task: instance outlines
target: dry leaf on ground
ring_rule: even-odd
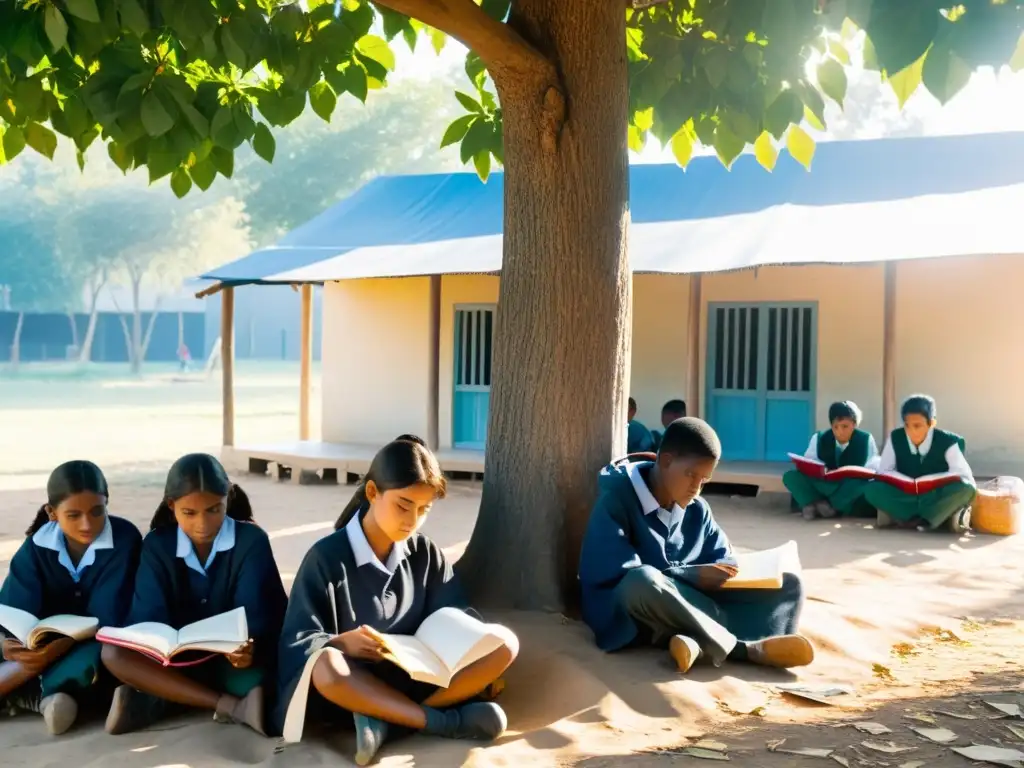
[[[722,761],[730,761],[729,756],[723,752],[693,747],[689,747],[681,750],[681,754],[702,759]]]
[[[864,747],[873,751],[888,754],[898,754],[916,750],[918,747],[910,746],[904,746],[898,745],[892,742],[885,742],[865,741],[861,743]]]
[[[1010,768],[1022,768],[1024,764],[1024,752],[1015,749],[978,745],[974,745],[967,747],[961,747],[953,748],[953,751],[971,760],[1003,766]]]
[[[890,728],[881,723],[875,722],[861,722],[857,723],[852,723],[853,727],[862,732],[872,735],[879,735],[892,732]]]
[[[984,701],[985,704],[1001,713],[1005,716],[1021,718],[1024,717],[1024,714],[1021,710],[1020,705],[994,701]]]
[[[912,727],[911,729],[920,736],[930,741],[941,744],[948,744],[954,742],[959,738],[957,734],[949,729],[941,728],[928,728]]]

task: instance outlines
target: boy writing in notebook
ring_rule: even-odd
[[[964,455],[964,439],[957,434],[937,428],[935,398],[921,394],[909,397],[901,407],[903,426],[890,433],[881,455],[878,472],[894,471],[915,479],[923,476],[951,472],[961,476],[958,481],[919,495],[909,494],[893,486],[880,481],[872,481],[865,491],[865,500],[878,511],[878,526],[922,527],[933,530],[944,526],[957,533],[969,529],[971,507],[977,492],[972,471]]]
[[[829,411],[830,429],[813,434],[804,456],[823,463],[828,471],[847,466],[874,467],[878,459],[878,450],[872,434],[859,429],[863,413],[853,401],[842,401],[831,404]],[[783,481],[807,521],[817,518],[833,518],[838,514],[846,516],[854,514],[868,484],[869,480],[857,478],[834,480],[812,478],[793,468],[784,474]]]
[[[811,643],[796,633],[804,598],[799,577],[785,573],[781,589],[720,589],[738,571],[728,538],[715,521],[708,504],[699,494],[711,477],[721,455],[720,441],[712,428],[699,418],[682,418],[667,426],[656,462],[617,462],[601,472],[599,497],[589,521],[582,548],[580,570],[583,618],[593,631],[598,646],[607,652],[644,644],[667,646],[680,671],[685,673],[702,656],[716,666],[729,659],[785,668],[808,665],[815,657]]]

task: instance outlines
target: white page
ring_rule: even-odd
[[[437,685],[441,687],[446,687],[450,681],[451,674],[442,661],[416,637],[399,635],[384,635],[388,648],[395,657],[396,663],[406,671],[413,679]]]
[[[100,631],[102,638],[129,643],[138,646],[150,649],[166,658],[172,651],[178,643],[178,632],[167,625],[155,622],[144,622],[123,628],[104,627]]]
[[[22,610],[9,606],[0,604],[0,626],[24,645],[28,645],[30,633],[38,621],[37,617]]]
[[[452,674],[499,648],[503,643],[502,639],[490,631],[489,626],[462,611],[455,608],[446,607],[437,611],[423,621],[415,636],[426,646],[436,654]]]
[[[31,632],[28,639],[30,647],[34,646],[47,635],[55,633],[69,637],[77,641],[88,639],[94,636],[98,627],[98,622],[96,618],[62,614],[53,616],[39,622]]]
[[[778,583],[784,573],[799,575],[802,569],[799,556],[797,543],[792,540],[780,546],[769,550],[736,555],[738,566],[737,576],[725,583],[724,588],[744,588],[741,582],[764,581],[774,581]]]
[[[206,650],[213,643],[219,647],[223,644],[233,644],[230,653],[249,640],[245,609],[240,607],[185,626],[178,632],[178,645],[183,648],[187,646]]]

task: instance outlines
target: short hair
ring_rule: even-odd
[[[830,407],[828,414],[829,423],[832,424],[839,420],[849,420],[853,421],[855,425],[859,426],[862,420],[862,411],[853,401],[847,400],[833,403]]]
[[[903,403],[901,407],[901,418],[905,420],[910,415],[918,415],[923,416],[929,422],[935,419],[937,410],[936,406],[936,402],[934,398],[925,394],[916,394],[907,398]]]
[[[681,399],[672,399],[665,403],[662,409],[663,414],[668,413],[677,414],[681,417],[685,417],[687,414],[687,409],[685,401]]]
[[[665,454],[680,458],[697,458],[719,460],[721,456],[721,443],[714,429],[706,422],[695,417],[684,417],[673,422],[666,428],[660,444],[659,455]]]
[[[637,409],[637,404],[636,400],[632,397],[628,397],[628,404],[629,408],[633,409]]]

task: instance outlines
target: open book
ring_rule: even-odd
[[[796,542],[792,540],[780,546],[769,550],[736,555],[738,574],[724,583],[722,589],[781,589],[785,572],[799,575],[801,566]]]
[[[136,651],[148,656],[166,666],[190,666],[201,663],[218,654],[231,654],[248,641],[249,637],[245,610],[241,607],[185,626],[178,630],[162,623],[146,622],[122,628],[103,627],[96,634],[97,639],[102,642]],[[201,658],[176,663],[173,658],[185,652],[206,652]]]
[[[843,466],[833,470],[828,470],[825,464],[818,460],[795,454],[789,453],[789,457],[799,472],[814,479],[841,480],[854,478],[861,479],[872,479],[876,477],[876,472],[869,468],[856,465]]]
[[[70,615],[57,615],[41,620],[29,613],[13,607],[0,604],[0,627],[30,650],[36,650],[60,636],[69,637],[77,641],[88,639],[96,634],[98,622],[95,618]]]
[[[958,481],[962,478],[956,473],[950,472],[927,475],[915,479],[894,471],[889,471],[876,474],[876,479],[891,485],[908,494],[915,495],[921,495]]]
[[[398,635],[383,635],[387,649],[386,658],[406,671],[413,679],[446,688],[458,672],[501,647],[503,643],[501,636],[492,630],[492,625],[486,624],[458,609],[447,607],[435,612],[425,619],[414,636]]]

